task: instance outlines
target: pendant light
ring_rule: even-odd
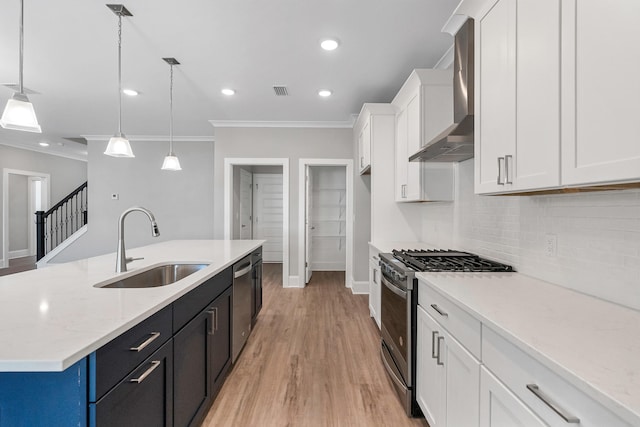
[[[23,28],[24,20],[24,1],[20,0],[20,20],[19,27],[20,31],[19,42],[19,92],[14,93],[11,99],[8,100],[0,121],[0,126],[6,129],[10,129],[30,132],[41,133],[41,128],[37,120],[33,106],[24,92],[23,79],[23,68],[24,34]]]
[[[119,114],[118,125],[118,131],[109,141],[104,154],[115,157],[127,157],[131,158],[135,157],[133,153],[129,142],[125,135],[122,132],[122,75],[121,70],[122,30],[122,16],[134,16],[121,4],[107,4],[107,7],[113,11],[118,17],[118,98],[119,102],[118,107]]]
[[[173,66],[181,64],[174,58],[164,58],[162,59],[170,65],[170,85],[169,98],[170,114],[169,131],[170,129],[169,138],[169,153],[165,157],[161,168],[162,170],[179,171],[181,168],[178,157],[173,153]]]

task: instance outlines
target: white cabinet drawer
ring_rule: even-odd
[[[435,319],[471,353],[478,359],[480,359],[481,353],[481,323],[476,319],[460,308],[444,296],[432,288],[425,282],[419,280],[418,299],[418,304]]]
[[[567,426],[568,422],[563,417],[576,417],[580,421],[568,424],[573,426],[596,427],[628,427],[632,426],[620,418],[574,386],[484,325],[482,335],[482,360],[486,367],[492,372],[517,396],[543,420],[550,426]],[[550,407],[555,406],[558,412]]]

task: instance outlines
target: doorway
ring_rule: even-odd
[[[224,239],[249,238],[267,240],[263,248],[263,262],[281,262],[283,287],[289,287],[289,159],[283,158],[224,158]]]
[[[2,243],[2,257],[0,261],[0,267],[8,267],[10,259],[32,256],[36,255],[36,240],[35,217],[34,213],[38,210],[48,210],[50,186],[50,175],[45,173],[4,168],[3,173]]]
[[[350,159],[300,159],[299,172],[299,219],[299,246],[300,250],[299,263],[300,276],[306,286],[315,271],[345,271],[345,287],[351,287],[353,246],[353,179],[352,174],[354,162]]]

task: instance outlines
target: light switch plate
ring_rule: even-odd
[[[111,199],[114,200],[119,200],[119,194],[117,193],[112,193],[111,195]]]

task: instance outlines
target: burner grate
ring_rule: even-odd
[[[448,250],[393,250],[394,257],[402,262],[406,265],[419,271],[430,272],[507,272],[514,271],[512,267],[504,264],[486,259],[474,254],[464,252]]]

